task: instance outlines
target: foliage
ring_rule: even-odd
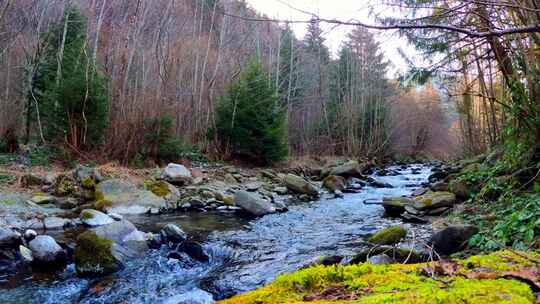
[[[161,161],[176,161],[183,158],[198,161],[203,161],[207,159],[193,146],[186,145],[182,139],[175,136],[173,129],[173,119],[169,116],[165,115],[160,117],[146,120],[145,125],[145,130],[144,143],[145,148],[142,155],[134,158],[134,162],[144,162],[145,159],[152,158]]]
[[[75,147],[94,147],[102,142],[108,119],[108,97],[107,80],[99,71],[87,54],[86,45],[87,19],[74,7],[68,7],[65,12],[63,20],[51,27],[42,42],[44,51],[36,74],[33,80],[33,87],[35,91],[27,98],[37,98],[41,119],[47,139],[54,141],[64,141]],[[64,27],[66,35],[64,40]]]
[[[269,285],[254,291],[220,302],[225,304],[286,303],[304,303],[316,301],[316,303],[360,303],[364,304],[397,303],[472,303],[525,303],[530,304],[534,303],[534,295],[529,285],[517,279],[503,278],[506,271],[519,275],[520,270],[536,267],[531,261],[509,251],[501,251],[485,256],[474,256],[465,260],[447,263],[453,266],[451,271],[441,271],[434,276],[425,272],[432,268],[436,268],[436,264],[432,263],[405,265],[401,264],[381,265],[372,265],[368,263],[353,265],[316,266],[290,274],[282,275]],[[491,275],[483,278],[474,274],[487,270]],[[530,259],[537,259],[539,255],[529,254]]]
[[[517,196],[504,196],[496,202],[489,203],[478,207],[477,214],[465,218],[478,225],[480,229],[480,233],[474,236],[471,240],[471,245],[477,246],[483,250],[495,250],[505,246],[510,246],[515,249],[520,250],[526,250],[533,246],[539,244],[534,244],[540,234],[540,194],[536,193],[532,194],[524,194]],[[489,220],[485,219],[485,214],[489,216]]]
[[[230,86],[225,94],[220,100],[217,110],[217,132],[223,146],[231,151],[235,156],[246,157],[252,160],[267,164],[278,162],[286,158],[288,153],[285,117],[285,112],[280,106],[275,90],[270,83],[259,62],[253,60],[243,72],[238,81]]]

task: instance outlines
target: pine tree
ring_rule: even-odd
[[[374,151],[381,151],[387,140],[387,123],[388,108],[385,101],[389,93],[389,87],[386,78],[386,74],[388,63],[384,61],[384,57],[379,51],[380,47],[370,32],[363,28],[355,28],[348,36],[347,40],[339,51],[339,58],[334,66],[334,79],[331,85],[331,99],[333,103],[331,117],[338,133],[335,137],[340,137],[347,146],[343,147],[344,152],[355,154],[368,154]]]
[[[238,82],[231,85],[224,96],[220,100],[217,110],[217,131],[221,141],[230,151],[235,156],[266,164],[274,163],[285,159],[288,153],[287,136],[287,131],[285,123],[285,113],[279,104],[279,99],[274,88],[269,84],[269,80],[260,63],[256,61],[252,61],[242,74]]]
[[[41,117],[47,139],[51,141],[63,141],[75,148],[89,148],[101,143],[108,120],[108,96],[107,81],[92,63],[92,59],[88,55],[86,42],[87,22],[86,18],[74,7],[68,7],[65,12],[63,20],[57,24],[53,25],[42,41],[44,52],[33,81],[33,95],[37,98]]]

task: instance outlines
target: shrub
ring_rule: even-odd
[[[288,152],[287,137],[285,119],[285,111],[281,108],[277,94],[259,63],[253,60],[242,74],[237,82],[231,85],[224,96],[220,99],[217,109],[217,132],[222,145],[235,156],[245,157],[252,160],[267,164],[273,163],[286,159]]]

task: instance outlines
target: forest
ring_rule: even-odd
[[[369,0],[357,5],[357,19],[327,18],[325,12],[309,11],[314,5],[328,8],[328,1],[268,0],[302,17],[281,18],[266,15],[257,0],[0,0],[0,302],[11,303],[249,303],[431,303],[538,303],[540,296],[540,4],[538,0]],[[336,28],[347,33],[338,39]]]
[[[0,132],[5,147],[8,142],[46,144],[58,143],[73,157],[102,155],[126,164],[142,159],[155,160],[175,147],[189,152],[196,149],[213,158],[228,158],[231,154],[216,130],[220,120],[218,106],[228,87],[238,79],[251,61],[257,61],[277,97],[277,110],[284,115],[285,142],[291,156],[316,155],[323,151],[329,155],[372,156],[388,156],[395,152],[413,156],[424,151],[429,155],[446,158],[460,156],[461,149],[438,149],[444,139],[461,146],[457,136],[462,126],[444,115],[441,100],[449,98],[440,85],[409,83],[405,88],[395,79],[389,79],[388,62],[372,33],[363,27],[352,27],[338,54],[330,55],[320,23],[316,18],[306,24],[306,37],[296,37],[287,23],[254,22],[233,16],[256,18],[262,17],[244,1],[7,1],[2,10],[2,109]],[[58,94],[67,99],[60,103],[68,113],[52,114],[47,99],[58,98],[49,94]],[[471,132],[483,139],[475,151],[487,148],[485,128],[470,124]],[[489,131],[499,122],[500,105],[487,101],[494,116],[489,115]],[[79,86],[76,91],[62,88],[62,83],[72,87],[74,81]],[[452,90],[459,97],[465,91],[460,87]],[[471,108],[483,103],[475,96]],[[75,100],[89,107],[69,103]],[[161,133],[161,140],[149,135]]]

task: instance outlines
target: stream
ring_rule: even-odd
[[[384,227],[401,223],[399,219],[383,218],[384,209],[377,205],[363,205],[365,199],[380,199],[384,196],[400,196],[409,194],[427,180],[431,170],[429,166],[419,164],[405,167],[388,167],[388,171],[395,171],[397,175],[387,176],[371,175],[379,181],[390,184],[394,188],[382,188],[364,187],[360,193],[352,194],[336,199],[324,196],[320,201],[292,204],[286,213],[268,215],[255,220],[248,220],[232,214],[214,212],[202,213],[187,213],[157,216],[144,216],[129,218],[140,230],[156,232],[166,223],[174,223],[203,244],[211,260],[206,263],[198,262],[186,256],[179,260],[166,258],[170,250],[165,246],[158,250],[150,250],[144,257],[129,261],[124,269],[114,275],[92,280],[77,278],[74,265],[69,265],[63,272],[55,275],[40,275],[25,269],[3,281],[0,275],[0,303],[6,304],[37,303],[164,303],[173,296],[196,290],[203,290],[212,294],[216,300],[254,289],[272,281],[280,274],[297,270],[321,256],[332,255],[350,256],[366,248],[363,238]],[[427,234],[431,229],[429,225],[406,224],[413,235]],[[407,241],[412,247],[418,244],[412,244],[410,232]]]

